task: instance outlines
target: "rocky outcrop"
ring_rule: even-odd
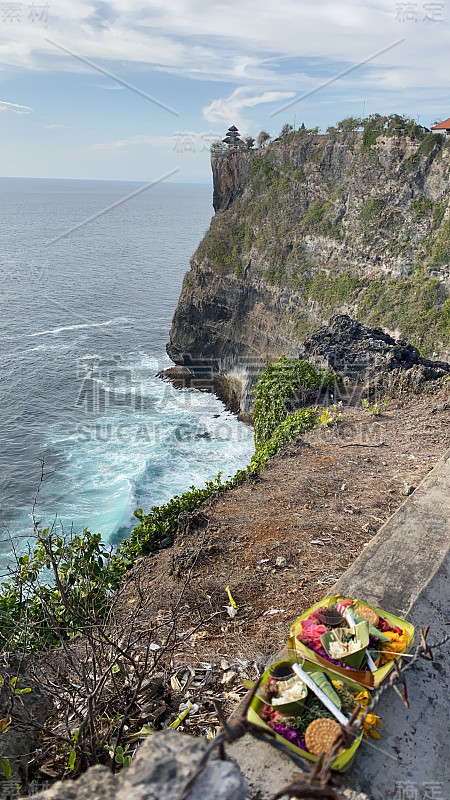
[[[370,398],[381,393],[397,396],[405,392],[418,394],[431,382],[445,381],[450,375],[450,363],[423,358],[418,349],[404,339],[395,339],[380,327],[369,328],[347,315],[336,315],[330,319],[328,324],[319,328],[307,337],[303,344],[298,344],[293,354],[312,362],[318,367],[335,373],[343,381],[340,385],[341,395],[350,399],[352,391],[356,391],[358,402],[361,393]],[[234,376],[217,374],[210,378],[209,384],[195,375],[195,371],[188,371],[187,385],[215,392],[234,411],[244,419],[250,419],[252,389],[264,365],[264,359],[258,358],[251,359],[241,355],[234,367]],[[180,388],[184,388],[178,380],[174,382],[170,369],[161,374]],[[240,369],[240,381],[235,377]],[[228,402],[233,391],[233,403]]]
[[[248,171],[256,151],[252,150],[230,150],[223,153],[220,152],[213,156],[211,161],[213,176],[213,205],[215,212],[226,210],[232,204],[235,199],[243,193],[248,179]]]
[[[309,135],[296,132],[262,150],[226,152],[212,157],[215,217],[191,262],[173,321],[167,352],[173,361],[198,375],[208,371],[234,381],[232,393],[242,409],[250,409],[252,383],[262,364],[284,354],[291,356],[301,353],[305,337],[338,313],[345,313],[370,326],[380,325],[394,337],[407,338],[425,354],[439,353],[446,358],[450,352],[450,187],[450,143],[430,134],[423,138],[380,136],[371,147],[364,144],[362,134]]]
[[[205,739],[195,739],[167,729],[149,737],[139,750],[130,767],[124,769],[116,779],[107,768],[102,766],[93,767],[76,781],[58,782],[48,790],[36,795],[36,800],[178,800],[210,743]],[[190,800],[245,800],[247,793],[247,784],[239,768],[230,762],[210,759],[189,794]]]
[[[422,358],[417,349],[405,340],[396,340],[380,328],[368,328],[346,315],[341,315],[331,319],[328,325],[317,330],[305,340],[303,354],[306,359],[327,370],[333,370],[339,376],[351,384],[363,387],[365,393],[370,395],[379,391],[405,387],[415,392],[420,391],[425,383],[446,378],[450,373],[450,364]]]

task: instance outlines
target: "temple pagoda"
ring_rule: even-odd
[[[244,144],[244,143],[240,137],[239,132],[236,126],[232,125],[228,130],[226,137],[222,141],[230,148],[234,147],[238,147]]]

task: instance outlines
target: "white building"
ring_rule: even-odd
[[[431,127],[431,131],[449,136],[450,136],[450,117],[442,122],[436,125]]]

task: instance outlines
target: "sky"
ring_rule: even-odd
[[[450,1],[401,3],[390,0],[314,0],[238,0],[103,0],[52,0],[48,2],[0,2],[0,175],[10,177],[66,178],[210,183],[209,147],[212,141],[224,138],[227,128],[234,123],[243,135],[255,136],[263,129],[275,137],[284,124],[327,127],[346,117],[396,113],[413,117],[426,126],[450,116],[448,53],[450,49]]]

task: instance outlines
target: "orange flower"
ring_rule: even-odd
[[[390,641],[388,642],[383,642],[380,647],[382,654],[382,663],[385,665],[405,651],[408,643],[408,633],[404,629],[400,635],[394,631],[388,631],[383,634],[388,637]]]

